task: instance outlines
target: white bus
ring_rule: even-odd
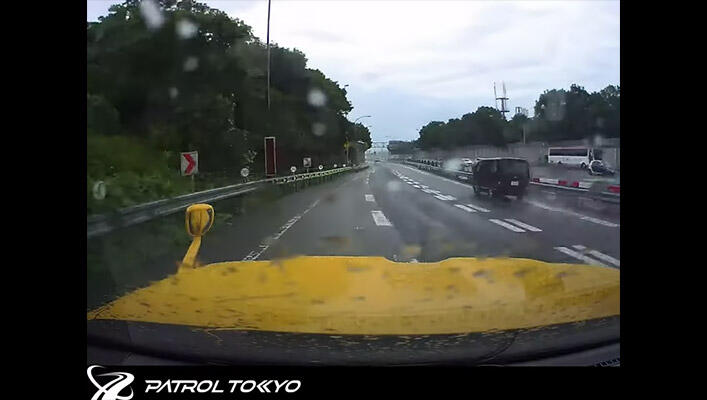
[[[579,166],[582,168],[586,168],[593,159],[601,160],[602,158],[601,150],[588,147],[552,147],[548,149],[548,163],[553,164],[573,166]]]

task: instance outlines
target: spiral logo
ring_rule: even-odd
[[[87,374],[89,379],[98,390],[90,400],[130,400],[133,396],[133,390],[128,386],[134,381],[134,377],[132,374],[124,372],[112,372],[96,375],[100,377],[105,376],[114,376],[116,378],[108,382],[104,385],[99,384],[95,379],[92,371],[96,368],[105,368],[96,364],[87,368]],[[127,388],[130,388],[130,394],[121,396],[120,392]]]

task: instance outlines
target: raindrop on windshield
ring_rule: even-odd
[[[308,94],[308,103],[313,106],[316,107],[321,107],[325,105],[326,103],[326,96],[321,90],[317,89],[312,89]]]
[[[461,169],[462,163],[461,159],[457,158],[453,158],[444,163],[444,169],[448,171],[457,171]]]
[[[386,186],[387,190],[393,192],[399,191],[401,189],[402,185],[400,182],[396,181],[389,181]]]
[[[187,58],[187,59],[184,64],[184,70],[188,72],[196,70],[198,67],[198,60],[197,58],[192,56],[192,57]]]
[[[323,136],[326,130],[326,125],[322,123],[317,122],[312,125],[312,131],[315,136]]]
[[[197,31],[197,27],[193,22],[183,19],[178,21],[176,25],[176,29],[178,36],[182,39],[188,39],[194,37]]]
[[[164,22],[164,18],[159,8],[156,3],[152,0],[143,0],[140,4],[140,11],[149,29],[157,29],[162,26]]]

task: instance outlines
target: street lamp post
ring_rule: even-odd
[[[364,115],[366,116],[362,116],[353,121],[354,124],[359,120],[363,118],[371,117],[371,115]]]

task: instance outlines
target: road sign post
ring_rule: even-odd
[[[296,171],[296,167],[295,166],[291,166],[290,170],[292,174],[293,178],[294,176]],[[294,183],[294,187],[295,191],[298,189],[298,185],[296,180],[294,180],[293,183]]]
[[[180,168],[182,176],[191,176],[198,173],[198,151],[193,151],[191,152],[182,152],[180,160],[181,168]]]
[[[196,192],[195,186],[195,182],[194,177],[198,172],[198,151],[192,151],[190,152],[181,152],[180,163],[180,171],[182,176],[190,176],[191,182],[191,186],[192,192]]]
[[[272,137],[264,137],[264,144],[265,152],[264,150],[265,160],[265,173],[266,177],[271,177],[276,176],[276,138],[271,136]]]
[[[304,157],[303,160],[303,166],[306,170],[307,173],[309,173],[309,169],[311,166],[311,157]]]

